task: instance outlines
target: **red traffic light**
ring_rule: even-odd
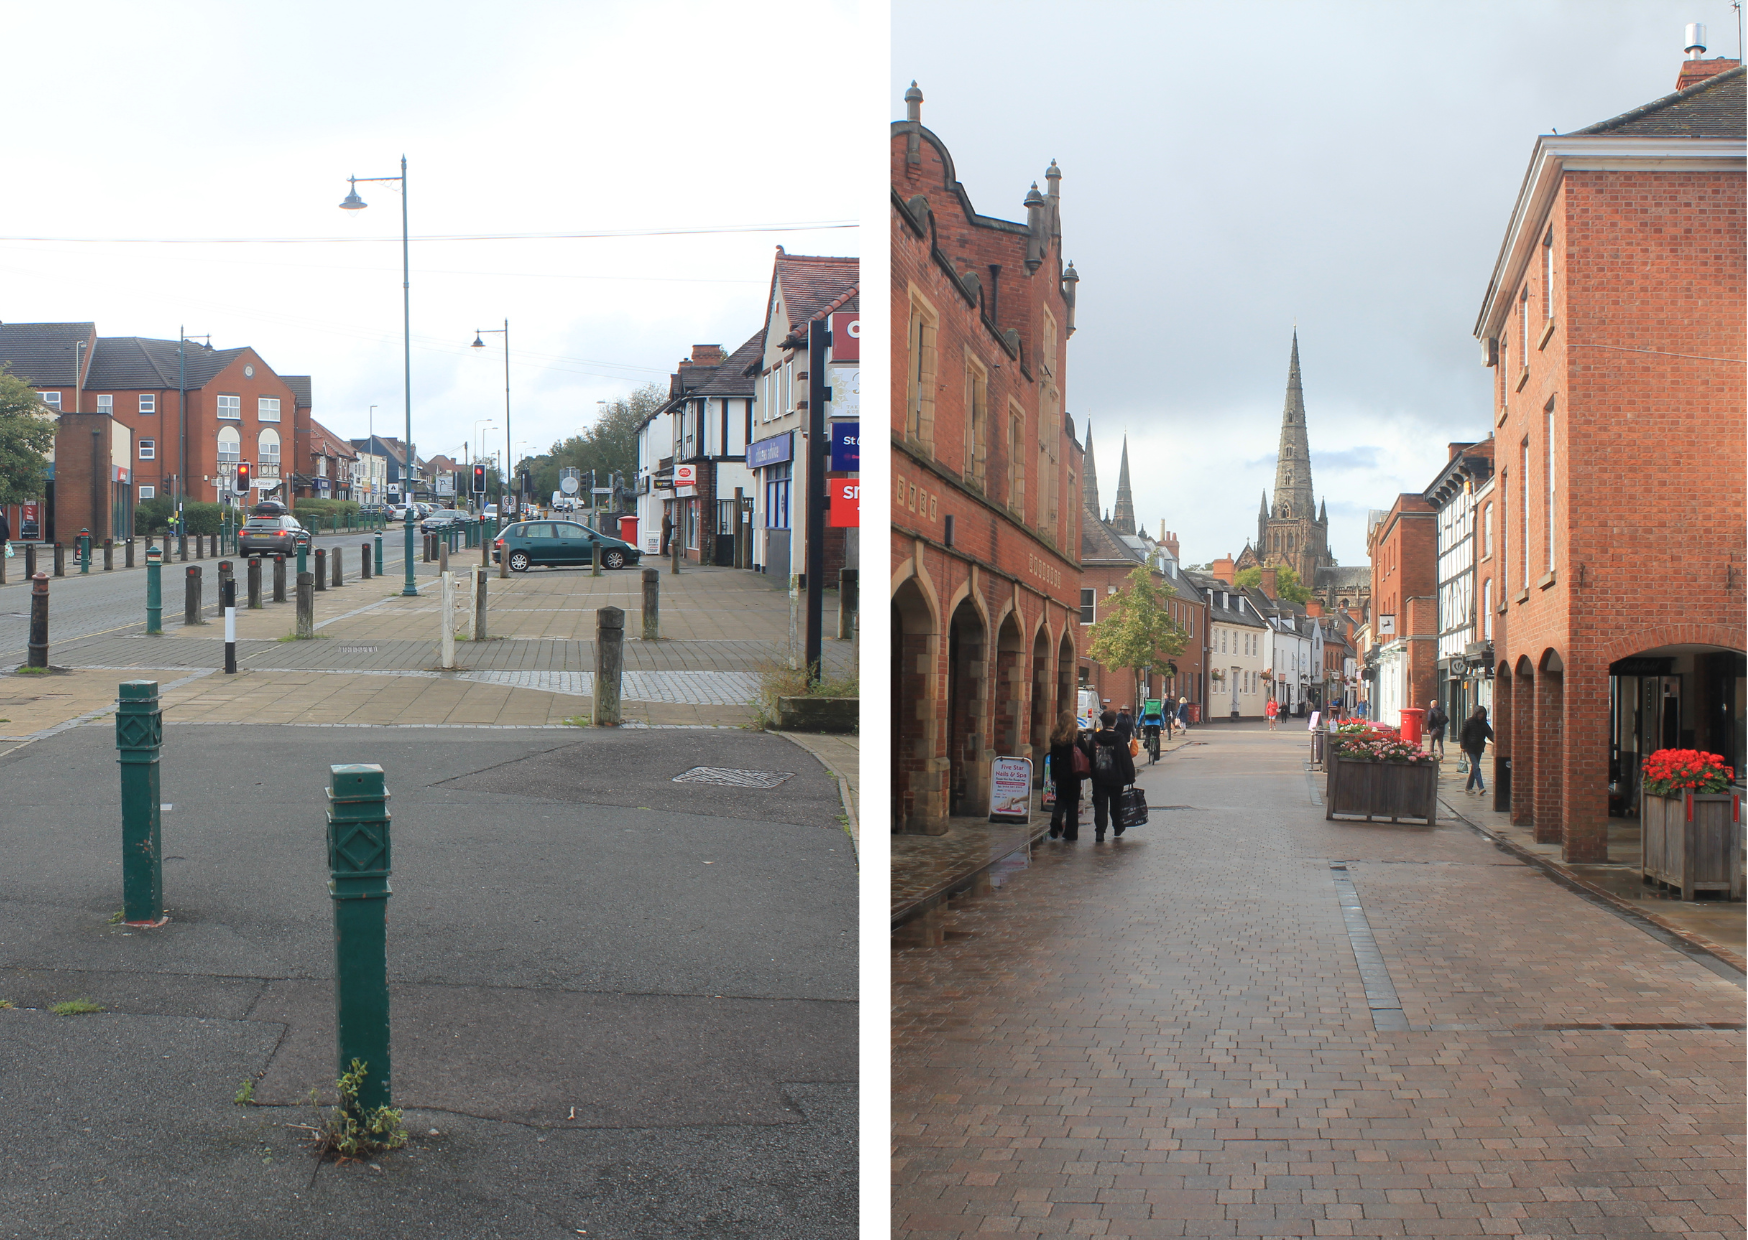
[[[484,494],[486,490],[486,470],[484,464],[474,464],[473,469],[473,491],[477,494]]]
[[[247,462],[239,462],[236,469],[235,490],[237,494],[242,495],[247,494],[251,486],[251,465]]]

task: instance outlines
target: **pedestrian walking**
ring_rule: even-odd
[[[1488,721],[1486,706],[1476,705],[1462,726],[1459,738],[1460,747],[1466,755],[1469,767],[1469,777],[1465,787],[1465,795],[1484,795],[1486,791],[1481,763],[1487,742],[1495,735]]]
[[[1178,700],[1177,715],[1178,727],[1188,730],[1189,724],[1188,702],[1187,696],[1181,696]]]
[[[1116,719],[1115,730],[1127,741],[1133,739],[1135,732],[1135,723],[1128,704],[1123,704],[1119,709]]]
[[[1091,774],[1095,832],[1095,842],[1103,842],[1119,793],[1135,781],[1135,769],[1128,741],[1116,731],[1117,714],[1107,709],[1100,717],[1100,727],[1090,738]],[[1121,825],[1115,825],[1114,835],[1120,837],[1125,830]]]
[[[1429,701],[1429,708],[1424,722],[1427,734],[1427,752],[1436,752],[1441,761],[1445,755],[1445,731],[1450,719],[1437,700]]]
[[[670,551],[670,544],[673,527],[672,516],[664,511],[660,527],[660,555],[666,557]]]
[[[1268,729],[1272,732],[1277,730],[1279,707],[1277,701],[1271,698],[1265,704],[1264,712],[1268,723]]]
[[[1051,819],[1049,837],[1073,842],[1078,839],[1078,818],[1082,780],[1090,770],[1090,757],[1073,711],[1064,711],[1049,738],[1049,761],[1056,792],[1056,800]]]

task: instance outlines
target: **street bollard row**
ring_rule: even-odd
[[[287,601],[287,563],[283,553],[276,553],[274,559],[272,585],[272,598],[275,603],[282,603]]]
[[[316,549],[315,554],[315,570],[313,576],[313,586],[316,591],[325,591],[328,587],[327,578],[326,549]]]
[[[624,611],[616,607],[597,608],[597,622],[594,649],[594,680],[592,694],[592,723],[597,726],[618,726],[621,721],[621,690],[622,686]]]
[[[336,1068],[343,1076],[355,1061],[367,1066],[355,1103],[364,1112],[392,1105],[386,916],[392,870],[389,795],[382,766],[371,764],[331,765],[325,838],[335,945]],[[134,928],[161,928],[169,919],[164,910],[161,781],[163,722],[158,681],[136,680],[119,684],[116,714],[116,742],[120,771],[123,922]],[[230,617],[234,615],[234,593],[225,599]],[[234,591],[235,580],[225,577],[227,588]]]

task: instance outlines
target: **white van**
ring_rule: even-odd
[[[1086,730],[1095,730],[1100,712],[1099,701],[1096,690],[1082,686],[1078,691],[1076,716],[1079,726]]]

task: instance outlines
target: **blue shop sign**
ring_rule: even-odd
[[[749,468],[757,469],[791,460],[794,432],[786,432],[780,435],[750,444],[747,451],[746,463]]]
[[[859,472],[859,421],[839,421],[831,423],[831,460],[830,471],[835,472]]]

